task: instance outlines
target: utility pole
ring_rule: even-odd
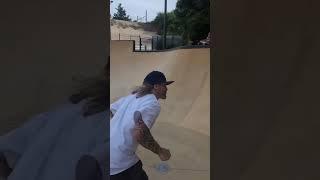
[[[145,19],[147,24],[147,11],[146,9],[146,14]]]
[[[163,32],[164,30],[163,41],[163,48],[166,49],[166,41],[167,27],[166,23],[167,19],[167,0],[165,0],[164,13],[164,28]]]

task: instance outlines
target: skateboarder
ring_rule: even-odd
[[[165,161],[170,159],[171,155],[169,150],[164,148],[159,145],[150,132],[150,130],[154,123],[160,112],[160,105],[158,101],[160,99],[166,99],[167,86],[175,81],[167,81],[165,75],[161,72],[157,71],[153,71],[145,77],[142,86],[133,91],[130,95],[121,98],[112,104],[110,106],[111,115],[110,128],[110,180],[148,180],[148,177],[142,167],[142,163],[136,154],[137,146],[140,145],[158,155],[161,160]]]

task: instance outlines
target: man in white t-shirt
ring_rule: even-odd
[[[123,97],[111,104],[110,109],[111,113],[110,130],[110,175],[111,180],[148,180],[148,177],[142,167],[142,163],[135,152],[139,144],[158,155],[161,160],[165,161],[170,159],[171,155],[169,150],[161,147],[155,140],[150,132],[153,125],[160,112],[160,105],[157,99],[166,99],[167,87],[165,87],[175,81],[167,81],[163,73],[157,71],[153,71],[144,78],[143,85],[134,90],[130,95]]]

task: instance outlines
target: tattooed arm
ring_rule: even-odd
[[[160,145],[156,142],[151,133],[149,129],[142,119],[141,114],[139,111],[136,111],[134,115],[134,120],[136,124],[135,130],[135,134],[134,135],[139,144],[143,145],[142,146],[156,154],[159,154],[160,149]]]
[[[142,119],[141,113],[138,111],[137,110],[134,114],[135,128],[134,133],[134,137],[140,145],[158,155],[159,155],[160,159],[164,161],[168,160],[169,159],[171,155],[169,150],[161,147],[153,137],[149,129]]]

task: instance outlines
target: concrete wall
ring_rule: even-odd
[[[176,81],[168,87],[167,100],[161,101],[161,112],[157,122],[167,122],[184,127],[209,136],[210,132],[210,82],[210,48],[179,49],[161,52],[133,52],[133,41],[111,41],[111,58],[110,89],[110,100],[113,102],[120,97],[130,94],[133,88],[141,85],[146,75],[153,70],[157,70],[163,72],[166,76],[168,80]]]
[[[108,41],[109,29],[106,25],[109,18],[106,18],[108,8],[104,1],[92,0],[64,0],[44,1],[38,0],[24,1],[21,0],[17,1],[9,1],[1,2],[0,9],[1,24],[0,33],[0,45],[1,49],[0,56],[0,81],[1,85],[0,94],[0,133],[4,133],[13,128],[17,127],[29,117],[35,114],[46,110],[60,103],[65,101],[72,91],[72,76],[80,74],[87,75],[93,75],[100,71],[106,62],[109,51],[109,45]]]
[[[214,61],[214,92],[215,104],[214,121],[215,133],[213,139],[214,144],[213,159],[213,177],[220,180],[229,179],[257,180],[316,179],[320,179],[319,170],[320,150],[319,146],[320,92],[319,84],[320,66],[320,47],[319,5],[319,1],[314,0],[308,1],[270,0],[266,1],[246,0],[225,0],[215,2],[214,16],[215,40],[216,47],[212,57]]]

